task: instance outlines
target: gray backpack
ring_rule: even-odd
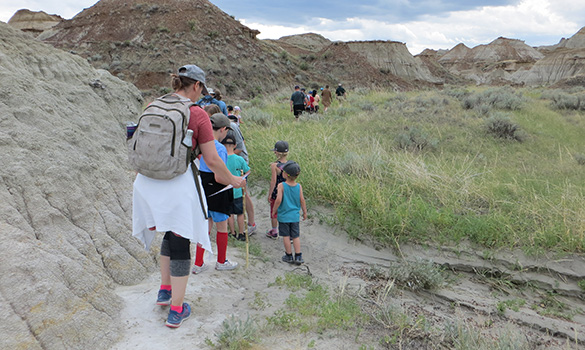
[[[186,172],[191,158],[191,148],[182,143],[187,132],[190,115],[190,107],[195,104],[180,98],[177,94],[168,94],[158,98],[145,108],[139,119],[134,135],[128,141],[129,163],[138,173],[154,179],[171,179]]]

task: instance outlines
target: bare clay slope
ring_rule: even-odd
[[[167,87],[169,82],[168,75],[183,64],[195,63],[207,72],[209,85],[214,88],[218,88],[227,96],[252,97],[265,91],[274,91],[286,84],[290,84],[295,74],[292,63],[281,57],[270,46],[255,37],[258,32],[243,25],[206,0],[161,0],[147,3],[140,0],[130,0],[122,2],[114,0],[101,0],[93,6],[83,11],[72,19],[62,22],[53,29],[42,34],[39,38],[57,47],[73,51],[87,59],[96,67],[101,67],[144,90],[150,89],[154,86]]]
[[[119,299],[113,291],[115,284],[136,284],[154,268],[154,261],[130,235],[131,189],[133,174],[126,166],[123,121],[134,120],[141,107],[142,99],[135,87],[112,76],[107,71],[94,69],[84,59],[39,42],[4,23],[0,23],[0,163],[0,195],[2,239],[0,243],[0,311],[4,315],[0,327],[0,349],[91,349],[107,348],[118,336]]]

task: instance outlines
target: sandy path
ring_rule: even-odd
[[[401,248],[401,253],[408,261],[420,257],[431,260],[454,271],[457,277],[451,284],[435,292],[412,292],[398,289],[393,296],[393,303],[409,313],[424,315],[435,327],[457,319],[489,326],[481,329],[487,337],[496,336],[504,329],[513,328],[533,341],[542,344],[536,348],[564,348],[565,338],[571,339],[573,345],[585,338],[585,319],[582,313],[575,315],[571,321],[538,315],[529,305],[537,302],[541,292],[557,288],[563,299],[573,309],[585,308],[582,302],[583,293],[576,283],[585,272],[583,259],[579,257],[560,260],[533,261],[518,252],[497,254],[487,262],[479,253],[468,253],[464,251],[406,246]],[[283,253],[282,240],[272,240],[263,234],[269,227],[268,204],[262,196],[253,198],[259,231],[250,238],[261,245],[264,257],[251,257],[248,268],[245,267],[245,251],[242,245],[236,248],[231,240],[228,247],[228,258],[241,264],[236,271],[222,272],[210,269],[198,275],[191,275],[185,300],[192,305],[193,314],[179,329],[170,329],[164,326],[169,308],[157,306],[155,301],[160,281],[157,271],[138,285],[118,287],[117,291],[124,301],[124,310],[121,317],[128,330],[113,349],[179,349],[209,348],[205,340],[218,341],[215,333],[219,331],[224,320],[231,315],[244,320],[248,315],[262,322],[282,306],[290,291],[280,287],[267,285],[297,267],[279,261]],[[343,284],[345,289],[355,291],[369,283],[353,274],[347,275],[344,271],[375,265],[384,267],[401,260],[390,250],[377,250],[363,244],[348,240],[345,233],[321,224],[314,212],[311,219],[301,223],[301,238],[304,261],[303,271],[310,271],[315,280],[332,288]],[[262,334],[260,349],[291,349],[306,348],[310,340],[315,340],[315,349],[357,349],[361,343],[378,348],[378,339],[385,333],[371,333],[363,332],[357,340],[354,332],[325,336],[270,333]],[[505,279],[520,284],[530,281],[541,283],[541,290],[520,292],[528,304],[517,312],[508,309],[504,317],[495,313],[498,301],[512,299],[512,295],[499,295],[488,280],[476,278],[480,270],[509,274]],[[514,270],[510,265],[510,261],[532,267]],[[262,309],[253,303],[257,298],[268,304]],[[204,261],[213,263],[216,257],[208,253]],[[252,188],[252,193],[260,193],[259,188]],[[549,273],[535,273],[545,268]]]

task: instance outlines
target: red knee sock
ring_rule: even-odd
[[[202,266],[204,262],[204,255],[205,249],[199,244],[197,244],[196,249],[195,265],[200,266]]]
[[[216,241],[218,254],[217,261],[222,264],[225,262],[228,242],[228,233],[226,232],[217,232],[217,234]]]

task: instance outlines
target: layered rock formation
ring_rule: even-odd
[[[519,72],[513,75],[514,81],[523,83],[529,85],[542,85],[563,84],[564,81],[578,81],[580,86],[585,79],[585,26],[574,35],[568,39],[563,39],[555,46],[540,50],[545,53],[545,57],[536,62],[530,70]]]
[[[155,269],[155,261],[131,235],[131,188],[134,175],[127,166],[124,126],[126,120],[136,120],[143,102],[138,90],[133,86],[114,77],[108,71],[95,69],[84,59],[40,42],[4,23],[0,23],[0,143],[2,148],[0,174],[0,230],[3,236],[0,242],[0,311],[4,315],[0,327],[0,349],[105,349],[117,339],[121,327],[117,323],[120,301],[113,291],[115,284],[135,284]]]
[[[37,12],[26,9],[22,9],[18,11],[9,19],[8,24],[12,26],[13,28],[28,32],[36,36],[45,31],[53,27],[62,21],[63,21],[63,18],[57,15],[50,15],[42,11]]]
[[[130,0],[122,2],[115,0],[101,0],[90,8],[86,9],[70,20],[65,21],[43,34],[39,38],[59,48],[73,51],[89,60],[95,67],[107,69],[114,74],[136,85],[139,89],[146,90],[156,87],[169,87],[169,74],[182,65],[190,63],[197,64],[207,72],[210,87],[221,89],[225,96],[241,96],[252,97],[267,90],[274,91],[286,84],[290,85],[290,79],[295,76],[295,69],[289,60],[280,56],[254,36],[259,33],[241,24],[206,0],[166,0],[149,3],[139,0]],[[155,96],[161,93],[155,90]]]
[[[393,41],[353,41],[347,43],[347,47],[352,51],[364,56],[367,61],[374,67],[384,72],[388,72],[405,80],[410,81],[421,81],[439,84],[443,80],[434,76],[427,67],[416,61],[404,43]]]
[[[487,45],[480,45],[470,49],[463,44],[459,44],[443,56],[438,59],[438,62],[452,73],[474,81],[479,84],[488,84],[512,82],[512,73],[519,71],[530,69],[536,62],[545,56],[535,49],[525,44],[524,41],[500,37]]]

